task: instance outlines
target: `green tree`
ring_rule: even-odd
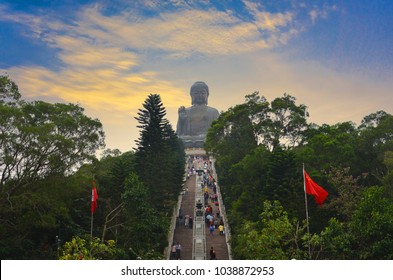
[[[300,229],[296,220],[291,221],[282,206],[278,201],[264,201],[264,211],[260,215],[260,219],[256,222],[246,221],[235,237],[233,252],[237,259],[264,259],[279,260],[296,258],[300,258],[305,255],[301,248],[302,238],[304,227]]]
[[[384,161],[385,152],[389,151],[393,151],[393,116],[382,111],[369,115],[364,118],[360,127],[359,126],[360,131],[358,148],[357,152],[363,173],[368,173],[364,183],[370,186],[375,185],[382,185],[382,179],[385,175],[387,171]]]
[[[329,188],[335,192],[329,192],[330,199],[325,205],[325,209],[332,211],[331,216],[335,217],[339,220],[344,222],[348,222],[352,219],[354,211],[356,210],[359,203],[361,199],[361,188],[358,183],[359,179],[352,176],[349,172],[349,168],[342,169],[333,166],[328,175],[331,188]]]
[[[393,151],[386,151],[384,157],[384,163],[387,169],[387,171],[386,175],[382,179],[385,190],[385,192],[392,200],[393,198]]]
[[[364,191],[361,202],[354,213],[353,218],[349,225],[352,238],[353,258],[356,259],[393,259],[393,240],[392,236],[393,230],[393,201],[385,195],[383,187],[371,187]]]
[[[220,181],[222,185],[226,185],[228,172],[231,166],[237,163],[243,159],[243,157],[253,151],[257,146],[257,137],[254,123],[261,113],[262,114],[266,107],[266,102],[264,98],[260,98],[257,92],[249,96],[246,96],[246,103],[234,107],[225,112],[221,113],[218,119],[214,121],[208,131],[206,139],[205,148],[208,153],[212,153],[216,158],[216,166],[217,170],[220,175]]]
[[[241,223],[241,217],[252,221],[256,221],[262,209],[264,200],[277,200],[287,208],[291,217],[300,217],[304,216],[304,206],[298,202],[304,200],[304,195],[302,183],[301,166],[297,161],[295,154],[290,150],[282,150],[280,147],[273,151],[267,150],[265,146],[261,145],[253,151],[254,152],[246,156],[238,163],[233,165],[230,169],[228,177],[228,182],[222,189],[223,195],[226,205],[232,206],[227,209],[228,217],[235,223],[231,226],[236,227],[236,224]]]
[[[149,200],[153,202],[153,204],[160,205],[158,202],[162,200],[163,188],[165,187],[163,182],[165,177],[165,166],[163,165],[166,154],[165,152],[164,129],[168,122],[165,118],[166,112],[164,107],[158,94],[150,94],[143,104],[143,109],[139,109],[138,115],[135,119],[140,123],[137,127],[141,129],[139,139],[135,142],[137,143],[136,160],[136,167],[139,176],[149,189]]]
[[[334,217],[329,220],[328,226],[323,229],[320,234],[320,241],[318,245],[320,245],[320,250],[318,253],[318,258],[328,260],[328,259],[339,260],[352,259],[353,254],[351,246],[352,238],[348,228],[348,224],[340,221]]]
[[[167,170],[166,178],[166,182],[169,187],[167,195],[167,207],[168,209],[174,206],[174,203],[177,202],[178,195],[184,182],[184,175],[185,157],[186,157],[182,140],[176,134],[171,125],[167,124],[164,128],[165,141],[168,148],[167,155],[163,164]]]
[[[221,187],[222,194],[225,201],[228,217],[231,222],[234,231],[237,226],[244,220],[256,221],[263,208],[263,202],[266,198],[266,193],[262,191],[266,186],[267,168],[270,152],[263,146],[259,146],[250,154],[245,156],[240,162],[235,164],[230,168],[228,176],[228,183]]]
[[[271,102],[269,111],[265,119],[261,119],[258,125],[258,135],[261,143],[262,143],[271,150],[273,150],[280,146],[285,147],[294,147],[304,142],[304,133],[308,126],[306,120],[307,117],[306,106],[302,104],[300,105],[296,105],[296,98],[285,93],[283,97],[276,98]]]
[[[1,248],[0,252],[2,259],[12,258],[17,259],[46,259],[54,257],[53,247],[60,224],[75,225],[74,214],[78,212],[75,208],[80,209],[88,205],[89,201],[82,203],[78,200],[83,196],[85,191],[88,198],[89,190],[84,186],[67,180],[67,176],[74,172],[82,165],[94,159],[95,150],[104,146],[104,135],[101,123],[84,115],[84,109],[77,105],[69,104],[51,104],[40,101],[28,102],[21,100],[17,86],[8,77],[0,76],[1,101],[0,106],[0,232]]]
[[[359,172],[359,167],[357,163],[358,158],[357,154],[358,138],[358,131],[357,131],[354,123],[350,122],[346,122],[333,125],[326,124],[319,126],[313,126],[308,129],[306,133],[307,137],[306,136],[307,145],[303,146],[299,153],[304,162],[312,164],[312,165],[316,170],[325,171],[329,170],[330,166],[333,166],[345,168],[350,167],[353,172]]]
[[[219,117],[212,125],[208,132],[205,145],[205,149],[216,157],[217,170],[220,176],[221,185],[225,185],[230,182],[227,173],[232,165],[241,161],[245,155],[249,154],[257,147],[258,143],[264,145],[267,149],[271,151],[277,148],[287,148],[296,146],[304,142],[304,135],[308,126],[306,122],[306,105],[295,105],[296,98],[286,94],[280,98],[276,98],[270,105],[264,96],[260,97],[258,92],[246,96],[245,104],[237,105],[225,112],[221,113]]]
[[[59,260],[98,260],[102,259],[107,260],[112,260],[123,259],[125,255],[123,250],[117,248],[115,241],[111,240],[106,241],[105,243],[101,242],[99,238],[92,238],[89,236],[80,237],[78,236],[74,236],[71,241],[65,243],[60,249]]]
[[[17,85],[6,75],[0,75],[0,105],[5,104],[10,105],[14,105],[20,100],[21,96]]]
[[[361,122],[361,125],[359,125],[359,129],[362,130],[369,128],[376,127],[380,124],[381,121],[390,115],[384,111],[381,110],[374,113],[368,115],[363,118]]]
[[[133,172],[135,172],[135,154],[131,151],[120,154],[116,151],[111,152],[106,152],[104,157],[99,160],[95,161],[92,165],[87,167],[89,169],[86,173],[87,177],[90,178],[94,176],[99,193],[99,211],[96,211],[94,218],[95,223],[94,232],[95,235],[100,235],[103,242],[106,240],[111,239],[116,240],[118,246],[122,246],[125,241],[127,233],[123,233],[122,226],[128,219],[126,212],[124,210],[124,203],[122,196],[125,190],[125,182],[127,177]]]
[[[169,218],[158,212],[155,209],[148,200],[149,191],[145,185],[139,179],[137,175],[132,173],[126,180],[125,192],[123,193],[122,197],[125,203],[125,207],[127,212],[128,220],[124,225],[129,231],[128,237],[129,241],[128,245],[132,250],[136,257],[143,258],[143,256],[154,256],[154,258],[162,258],[162,253],[167,243],[167,236],[169,225]],[[154,255],[150,253],[155,252]]]
[[[69,104],[51,104],[40,101],[29,103],[24,103],[18,108],[11,108],[13,115],[7,114],[10,108],[5,105],[1,108],[0,114],[4,116],[1,123],[8,123],[5,126],[1,125],[0,151],[2,155],[0,159],[0,186],[1,192],[10,195],[17,189],[54,174],[66,174],[77,168],[83,163],[94,158],[95,151],[104,146],[104,134],[101,123],[88,117],[83,114],[84,109],[77,105]]]
[[[136,169],[139,176],[149,190],[149,194],[148,199],[157,209],[165,213],[170,214],[176,198],[181,189],[184,172],[184,153],[180,142],[165,116],[166,112],[164,107],[158,94],[150,94],[143,104],[143,109],[139,109],[137,120],[139,124],[140,132],[140,136],[137,141],[136,162]]]
[[[167,218],[163,217],[163,213],[158,213],[151,205],[148,188],[139,179],[135,172],[135,156],[134,152],[128,152],[121,154],[106,151],[105,156],[91,164],[86,165],[81,168],[72,176],[68,180],[72,179],[76,182],[84,182],[85,186],[90,186],[90,181],[93,174],[94,174],[97,187],[99,194],[99,206],[94,215],[94,221],[93,236],[101,236],[101,243],[105,244],[111,240],[115,240],[117,248],[126,254],[128,259],[161,259],[166,241],[167,230],[169,223]],[[72,236],[83,236],[90,227],[90,220],[88,206],[86,204],[86,211],[74,216],[75,221],[83,231],[74,231]]]

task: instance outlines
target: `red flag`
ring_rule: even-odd
[[[305,170],[304,169],[305,188],[305,192],[310,195],[313,195],[317,204],[321,206],[328,195],[328,192],[312,180]]]
[[[95,186],[95,183],[96,182],[92,181],[92,186],[93,186],[92,190],[91,207],[91,213],[92,215],[95,211],[97,207],[98,194]]]

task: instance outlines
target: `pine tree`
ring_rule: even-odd
[[[150,94],[145,101],[143,105],[143,109],[140,109],[136,118],[139,123],[137,127],[141,129],[139,138],[136,142],[138,146],[136,154],[136,167],[139,177],[149,189],[150,202],[158,210],[166,212],[171,211],[172,206],[180,190],[183,173],[178,170],[184,170],[184,165],[178,164],[179,160],[182,164],[185,154],[178,152],[182,149],[179,147],[180,143],[176,135],[168,121],[165,117],[166,111],[158,94]]]
[[[139,109],[138,116],[139,117],[135,117],[139,124],[137,127],[141,129],[140,136],[136,142],[138,146],[138,152],[146,153],[153,152],[158,152],[161,148],[164,137],[163,132],[164,128],[169,122],[165,119],[166,111],[161,100],[160,95],[156,94],[150,94],[147,98],[143,104],[143,109]]]

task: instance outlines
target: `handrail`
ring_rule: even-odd
[[[202,203],[204,199],[203,194],[203,187],[200,186],[203,185],[203,179],[201,173],[197,173],[196,177],[195,202],[194,220],[193,229],[193,247],[192,260],[202,260],[206,259],[206,253],[205,222],[204,211]]]

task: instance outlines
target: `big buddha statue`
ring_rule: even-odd
[[[177,135],[181,138],[186,148],[202,148],[206,138],[207,132],[213,121],[217,119],[219,115],[219,113],[217,109],[207,106],[208,102],[209,90],[208,86],[203,81],[198,81],[191,86],[190,93],[192,102],[192,106],[186,108],[182,105],[178,110]]]

